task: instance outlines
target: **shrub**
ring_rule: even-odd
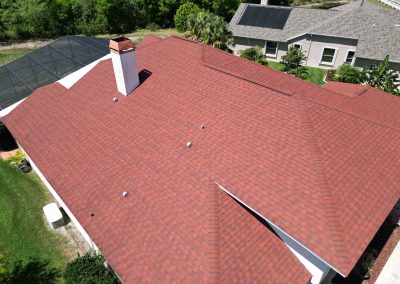
[[[363,71],[358,68],[354,67],[353,66],[344,64],[345,65],[342,65],[337,69],[333,78],[334,81],[358,84],[363,83],[364,79],[365,76]]]
[[[364,68],[366,74],[365,78],[365,82],[369,85],[373,87],[400,97],[400,76],[390,69],[389,55],[387,55],[383,61],[383,62],[377,65],[370,69]]]
[[[20,164],[26,157],[25,153],[20,149],[18,149],[15,154],[15,155],[12,156],[6,159],[7,162],[12,163]]]
[[[151,23],[147,25],[145,29],[148,30],[155,32],[156,31],[160,29],[160,26],[154,23]]]
[[[80,256],[68,264],[65,270],[64,275],[64,279],[67,284],[92,283],[116,284],[120,282],[116,276],[108,269],[104,265],[105,258],[101,255],[96,255],[92,253],[87,253],[86,255]]]
[[[263,53],[261,47],[257,46],[249,48],[240,51],[240,57],[253,61],[266,66],[268,65],[266,58]]]
[[[187,30],[187,26],[189,18],[195,15],[201,11],[199,7],[195,4],[191,2],[189,2],[181,5],[178,9],[174,17],[175,26],[178,31],[180,32],[184,32]]]
[[[301,61],[306,60],[306,56],[304,55],[300,49],[293,46],[291,46],[286,54],[281,57],[281,62],[284,66],[284,71],[288,71],[292,69],[295,69],[301,66]]]
[[[299,67],[292,69],[289,70],[288,73],[289,74],[293,75],[301,79],[306,80],[309,76],[308,70],[307,68],[303,66],[299,66]]]
[[[187,32],[186,30],[185,36],[209,45],[219,48],[223,50],[228,50],[228,46],[233,44],[233,38],[231,33],[228,28],[228,25],[222,17],[213,14],[205,11],[202,11],[194,15],[191,16],[188,21]]]

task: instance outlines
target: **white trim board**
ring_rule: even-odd
[[[320,283],[330,270],[325,268],[330,268],[334,270],[339,274],[345,277],[340,271],[305,246],[287,233],[277,225],[264,216],[256,210],[247,204],[228,190],[218,183],[219,182],[213,181],[218,187],[237,201],[244,206],[256,214],[261,218],[265,220],[279,236],[292,251],[296,251],[295,255],[299,260],[313,276],[311,283]],[[318,265],[326,267],[318,267]],[[302,257],[297,257],[300,255]]]
[[[69,89],[84,76],[91,70],[101,61],[103,61],[111,58],[111,54],[107,54],[101,58],[85,66],[78,70],[59,80],[58,82],[66,88]]]

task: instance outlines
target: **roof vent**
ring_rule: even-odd
[[[117,102],[118,100],[117,96],[116,98],[115,96],[113,99],[113,102]]]
[[[193,147],[192,146],[192,142],[190,141],[188,142],[187,142],[186,146],[189,148]]]
[[[125,190],[122,194],[122,195],[124,198],[128,197],[129,193],[126,191]]]
[[[205,129],[205,124],[204,123],[200,125],[200,129],[203,130]]]
[[[92,211],[90,212],[89,213],[90,217],[94,217],[95,215],[96,214]]]

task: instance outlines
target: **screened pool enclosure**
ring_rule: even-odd
[[[108,40],[88,37],[74,36],[65,36],[12,62],[4,66],[0,67],[0,110],[5,108],[29,96],[33,91],[39,87],[55,82],[105,55],[109,52],[108,45]]]

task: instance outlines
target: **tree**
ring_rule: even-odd
[[[294,76],[304,80],[308,78],[309,75],[308,70],[307,68],[303,66],[299,66],[299,67],[292,69],[291,68],[288,72],[288,74],[294,75]]]
[[[394,72],[394,71],[390,69],[389,56],[388,54],[383,61],[383,62],[374,67],[370,69],[364,68],[366,74],[366,78],[365,82],[369,85],[373,87],[400,97],[400,92],[399,88],[400,84],[400,80],[399,75]]]
[[[240,57],[253,61],[266,66],[268,65],[268,63],[262,51],[262,48],[258,46],[254,46],[256,47],[251,47],[240,51]]]
[[[291,46],[286,54],[281,57],[281,62],[284,66],[284,67],[283,71],[287,72],[290,70],[295,69],[301,66],[301,62],[307,59],[300,49],[293,46]]]
[[[228,28],[227,24],[222,17],[217,16],[208,12],[202,11],[197,14],[190,17],[188,23],[188,29],[185,35],[193,39],[198,40],[205,44],[225,50],[227,50],[229,45],[233,44],[233,40],[232,35]]]
[[[116,276],[109,271],[104,265],[105,258],[101,255],[96,255],[92,253],[87,253],[86,255],[80,256],[68,264],[64,272],[64,279],[67,284],[94,283],[114,284],[121,283]]]
[[[360,84],[364,82],[365,80],[365,73],[364,71],[350,65],[344,64],[337,69],[333,78],[334,81],[343,82],[347,83]]]
[[[187,27],[189,18],[194,16],[198,14],[201,10],[200,9],[196,4],[190,2],[188,3],[182,4],[178,9],[174,17],[175,26],[178,31],[183,32],[187,31]]]

